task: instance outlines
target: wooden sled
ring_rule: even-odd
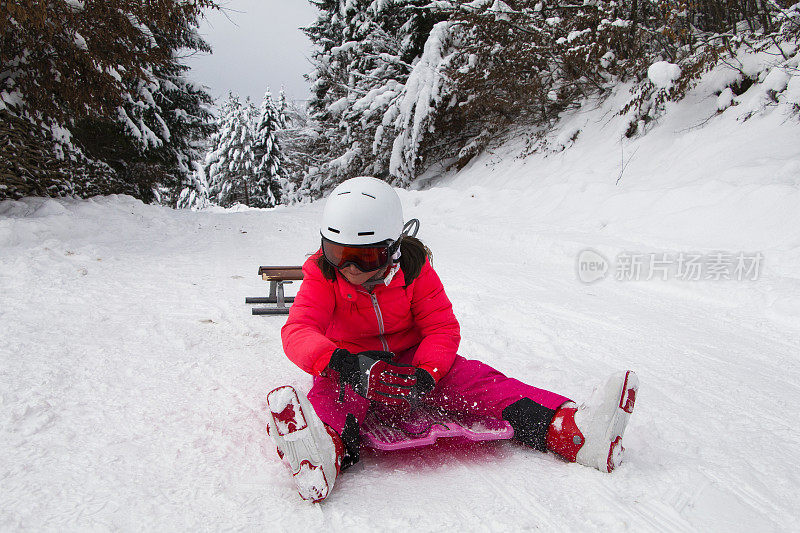
[[[289,313],[289,307],[285,304],[290,304],[294,301],[294,297],[285,297],[284,292],[284,285],[303,279],[302,266],[260,266],[258,272],[263,280],[270,282],[270,292],[268,297],[246,297],[245,304],[275,304],[275,305],[264,307],[256,307],[252,309],[252,315],[284,315]]]

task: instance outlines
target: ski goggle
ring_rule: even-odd
[[[322,237],[322,249],[325,260],[337,269],[341,269],[351,264],[363,272],[369,272],[387,267],[397,247],[398,241],[390,243],[363,245],[344,245],[332,242]]]

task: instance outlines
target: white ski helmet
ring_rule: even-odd
[[[400,237],[404,227],[401,201],[395,190],[387,183],[373,177],[356,177],[343,182],[332,191],[325,204],[320,228],[322,237],[335,243],[347,245],[367,245],[388,241],[397,241]]]

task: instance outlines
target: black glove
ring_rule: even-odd
[[[395,354],[383,351],[365,351],[354,355],[345,349],[336,349],[333,354],[328,367],[340,373],[340,398],[343,398],[344,384],[350,385],[356,393],[363,397],[389,405],[401,405],[419,402],[424,394],[432,390],[435,383],[431,375],[424,370],[409,366],[390,364]]]
[[[412,406],[416,406],[421,403],[425,395],[426,395],[433,390],[436,384],[435,380],[429,372],[421,368],[415,368],[415,382],[412,388],[409,400]]]

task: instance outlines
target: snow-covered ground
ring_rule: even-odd
[[[255,275],[259,264],[299,264],[318,244],[316,225],[323,204],[262,210],[188,212],[144,205],[125,196],[82,201],[34,199],[0,203],[0,530],[271,530],[664,531],[784,531],[796,528],[800,398],[800,127],[778,107],[741,124],[736,106],[698,126],[715,112],[717,100],[698,90],[643,138],[618,142],[625,121],[614,117],[618,99],[567,118],[558,139],[570,149],[518,158],[524,141],[511,141],[424,191],[400,191],[407,216],[422,219],[421,238],[434,250],[434,262],[462,323],[461,355],[482,359],[511,375],[581,400],[605,374],[628,367],[637,371],[643,385],[625,438],[626,462],[610,476],[505,442],[463,447],[448,445],[395,454],[371,452],[340,478],[331,497],[322,506],[301,502],[265,434],[265,392],[285,382],[307,391],[311,380],[283,356],[278,333],[285,318],[251,316],[244,296],[264,295],[268,287]],[[577,257],[588,247],[607,260],[607,278],[590,284],[579,282]],[[680,254],[701,256],[703,278],[728,273],[733,280],[695,280],[676,271]],[[644,260],[640,280],[627,280],[624,258]],[[762,256],[746,276],[721,252],[748,260]],[[650,279],[646,280],[651,257],[670,268]]]

